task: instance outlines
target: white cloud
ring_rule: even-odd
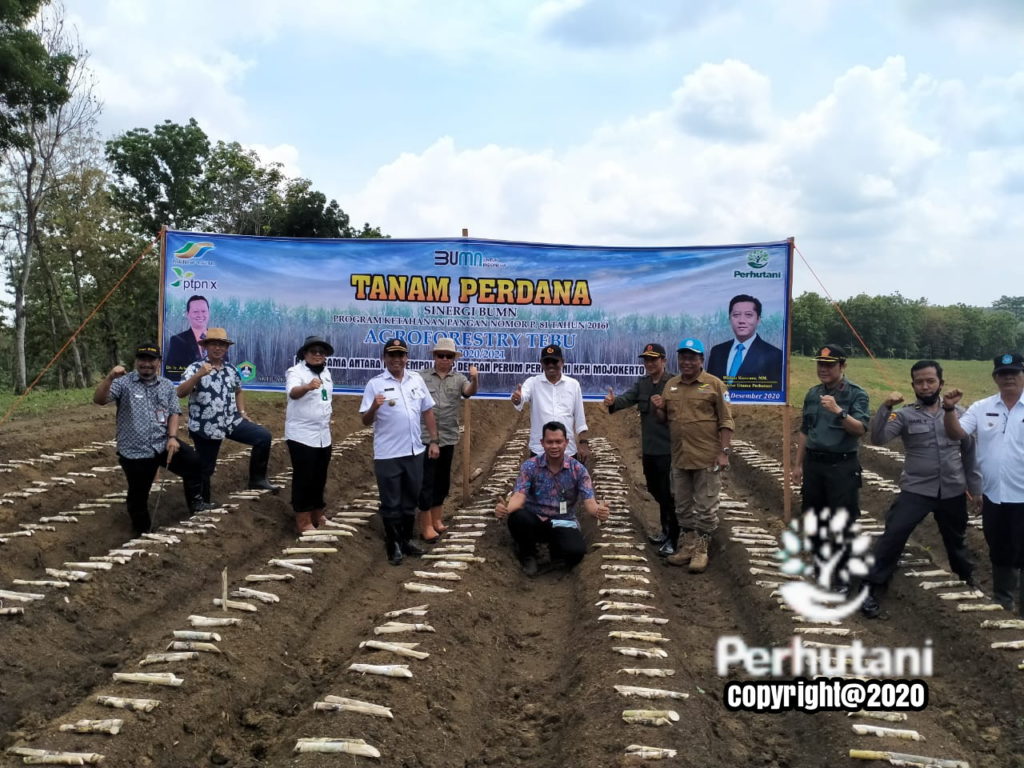
[[[282,144],[271,146],[256,143],[254,144],[245,144],[244,147],[255,152],[264,164],[280,163],[284,174],[289,177],[299,177],[303,175],[299,160],[299,149],[291,144]]]
[[[927,92],[942,97],[961,93],[955,84],[910,82],[903,59],[895,56],[876,68],[852,67],[802,112],[763,128],[759,137],[741,144],[720,141],[730,122],[718,134],[698,135],[678,131],[679,93],[697,98],[714,92],[713,82],[746,84],[732,114],[741,123],[752,120],[752,104],[771,115],[770,82],[741,61],[697,68],[665,109],[604,126],[562,151],[530,152],[513,147],[460,148],[452,138],[441,138],[420,153],[405,153],[378,171],[362,191],[344,200],[345,209],[397,236],[452,236],[465,226],[478,237],[598,244],[641,245],[744,242],[779,239],[793,234],[827,285],[837,296],[904,290],[905,295],[929,295],[934,302],[992,301],[1003,288],[939,279],[931,265],[960,263],[965,247],[972,247],[972,261],[983,268],[1004,251],[1003,239],[1020,231],[1022,217],[1011,209],[1004,192],[1019,192],[1024,180],[1024,152],[1012,161],[1002,152],[955,153],[916,124]],[[818,289],[801,268],[796,290]]]
[[[756,138],[768,131],[771,120],[771,85],[769,79],[742,62],[727,59],[723,64],[703,64],[692,74],[685,78],[682,86],[672,94],[674,116],[682,130],[713,140],[731,141]]]

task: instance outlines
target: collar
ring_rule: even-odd
[[[708,383],[708,377],[709,375],[706,370],[702,368],[695,379],[689,382],[683,381],[681,374],[677,376],[680,385],[687,386],[691,386]]]
[[[548,463],[546,454],[542,453],[534,459],[539,468],[546,469]],[[562,469],[570,469],[571,467],[570,462],[571,458],[567,453],[563,457]]]
[[[394,377],[389,370],[385,369],[382,373],[383,377],[402,384],[407,380],[409,372],[408,369],[405,370],[401,379]]]
[[[745,350],[748,350],[754,343],[758,338],[758,335],[756,331],[756,332],[745,341],[741,341],[735,337],[733,339],[733,348],[739,344],[743,344]]]
[[[819,383],[819,387],[828,394],[842,392],[846,387],[847,381],[845,374],[840,380],[837,386],[831,389],[823,383]]]

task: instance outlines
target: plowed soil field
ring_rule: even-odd
[[[781,411],[739,407],[737,438],[750,444],[727,475],[727,494],[748,515],[724,521],[713,544],[709,570],[700,576],[665,565],[646,542],[657,510],[644,489],[636,414],[609,414],[588,403],[598,495],[610,499],[615,520],[584,528],[595,546],[577,569],[525,578],[512,557],[508,532],[490,513],[525,453],[524,420],[506,401],[472,403],[472,466],[481,470],[464,499],[457,481],[449,502],[452,530],[441,545],[466,568],[438,567],[438,557],[388,566],[374,506],[371,435],[359,422],[355,398],[337,399],[328,498],[335,519],[348,527],[336,542],[302,544],[291,528],[287,486],[280,495],[235,496],[246,484],[247,448],[226,442],[214,481],[214,495],[229,511],[190,522],[176,477],[151,498],[157,522],[172,539],[134,542],[119,493],[126,487],[113,448],[113,410],[82,405],[46,419],[17,420],[3,427],[0,445],[0,590],[43,597],[3,597],[0,606],[25,608],[23,613],[0,616],[0,766],[23,764],[10,747],[102,754],[102,765],[158,768],[371,765],[441,768],[475,766],[549,768],[638,765],[646,761],[626,754],[629,744],[677,750],[665,765],[790,767],[853,766],[850,749],[914,753],[992,768],[1024,767],[1024,650],[992,649],[992,642],[1024,639],[1024,630],[983,630],[983,619],[1012,618],[1004,612],[964,612],[902,568],[876,622],[853,616],[842,623],[867,646],[921,646],[931,639],[935,666],[928,707],[900,724],[854,719],[841,712],[759,714],[727,711],[722,700],[726,679],[715,672],[717,638],[736,634],[752,646],[784,646],[798,624],[750,569],[752,556],[730,531],[737,525],[781,531],[782,485],[762,460],[782,458]],[[178,630],[215,631],[214,647],[186,660],[139,666],[149,654],[164,652]],[[46,572],[124,549],[142,550],[66,587],[15,583],[60,580]],[[362,738],[380,757],[294,752],[299,739]],[[907,556],[948,570],[939,536],[928,520],[912,539]],[[603,620],[602,599],[643,603],[659,625]],[[388,706],[393,717],[313,709],[328,695]],[[229,592],[248,587],[278,596],[277,603],[241,596],[255,611],[216,608],[225,572]],[[280,436],[284,407],[271,398],[250,398],[250,413]],[[854,735],[852,722],[915,729],[925,742]],[[891,482],[899,478],[899,458],[864,449],[864,468]],[[660,727],[623,722],[626,709],[675,710],[679,721]],[[881,522],[894,494],[883,485],[864,486],[861,506]],[[60,726],[113,717],[124,721],[118,735],[74,733]],[[183,683],[170,687],[116,682],[115,673],[172,673]],[[649,700],[620,696],[615,685],[655,686],[687,697]],[[149,713],[101,707],[97,695],[160,701]],[[981,530],[970,529],[983,592],[990,593],[991,579]],[[405,665],[412,677],[382,676],[351,671],[351,664]],[[367,640],[412,644],[427,657],[414,659],[363,645]],[[270,469],[286,487],[290,478],[286,448],[275,443]],[[191,626],[189,616],[239,619],[237,625],[208,629]],[[624,646],[664,650],[665,658],[630,658],[613,649]],[[374,634],[387,621],[430,625],[420,631]],[[671,668],[669,678],[634,677],[619,671],[630,668]],[[609,637],[610,632],[660,632],[662,643]],[[649,593],[639,598],[602,594],[602,590],[633,588]],[[246,575],[292,575],[288,581],[246,582]],[[302,570],[270,564],[270,560],[303,558]],[[332,548],[334,553],[283,553],[307,546]],[[409,592],[412,583],[450,591]],[[422,615],[386,613],[425,605]],[[40,520],[71,514],[77,522]],[[608,568],[622,563],[648,570]]]

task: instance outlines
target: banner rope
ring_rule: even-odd
[[[90,312],[75,331],[68,338],[60,349],[43,368],[27,388],[12,404],[0,419],[0,426],[2,426],[20,405],[47,372],[60,358],[96,314],[106,303],[131,273],[152,250],[159,241],[159,238],[152,240],[148,245],[110,289],[102,299]]]
[[[878,371],[883,379],[894,391],[898,386],[890,380],[885,369],[878,360],[844,312],[838,303],[832,296],[800,250],[794,243],[794,249],[802,261],[827,297],[833,308],[847,325]]]

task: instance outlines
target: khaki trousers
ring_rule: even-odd
[[[683,530],[695,530],[701,534],[711,534],[718,528],[718,517],[719,499],[722,483],[721,472],[714,472],[709,469],[686,470],[673,467],[672,472],[673,493],[680,525]]]

